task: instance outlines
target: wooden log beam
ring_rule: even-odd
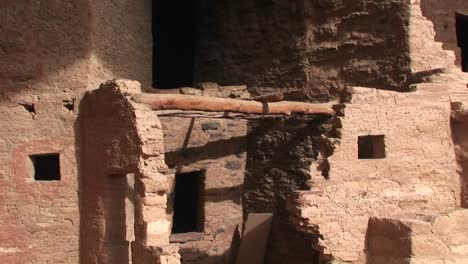
[[[195,110],[213,112],[229,112],[251,114],[261,114],[276,115],[274,114],[290,115],[293,113],[332,115],[334,114],[331,104],[315,104],[300,102],[296,102],[286,101],[270,103],[263,103],[255,101],[248,101],[236,99],[198,96],[169,94],[154,94],[142,93],[134,96],[133,100],[138,103],[148,104],[155,110],[173,109],[182,110]]]

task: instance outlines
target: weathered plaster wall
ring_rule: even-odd
[[[29,1],[1,1],[0,6],[0,102],[0,223],[0,260],[4,263],[78,263],[79,212],[78,201],[78,183],[74,126],[77,94],[87,88],[87,58],[90,51],[90,33],[89,9],[87,1],[76,0],[64,1]],[[60,153],[61,182],[35,182],[33,168],[29,154]]]
[[[457,40],[455,22],[455,12],[467,14],[468,12],[468,3],[463,0],[418,0],[421,4],[422,11],[425,17],[433,23],[433,29],[435,33],[435,40],[443,43],[443,48],[455,52],[456,58],[456,65],[460,67],[461,59],[460,48],[457,45]]]
[[[98,83],[105,78],[130,77],[147,81],[151,63],[151,50],[146,48],[151,40],[150,17],[136,14],[145,13],[148,1],[122,5],[122,0],[119,5],[95,6],[86,0],[42,1],[1,1],[0,6],[0,113],[0,200],[0,252],[1,263],[79,263],[79,163],[77,159],[79,151],[75,138],[76,122],[80,100],[84,90],[98,88]],[[32,165],[28,155],[60,152],[61,182],[37,182],[33,180]],[[118,42],[111,32],[109,24],[118,29],[119,36],[128,37]],[[112,47],[118,47],[119,53],[112,56],[103,47],[110,48],[109,42],[114,43]],[[109,15],[123,12],[127,16],[119,16],[119,25],[114,21],[105,23],[100,21],[111,18],[116,20],[117,16]],[[96,62],[99,57],[98,67]]]
[[[302,230],[323,235],[319,248],[339,261],[346,261],[354,263],[363,263],[365,258],[364,251],[364,243],[368,220],[371,215],[376,217],[407,213],[416,213],[431,214],[435,212],[446,212],[454,209],[460,205],[460,177],[457,172],[457,167],[450,128],[450,100],[466,100],[466,94],[462,95],[465,89],[466,75],[446,75],[436,83],[418,84],[418,91],[405,94],[377,90],[369,88],[355,88],[352,102],[346,106],[346,116],[342,118],[342,137],[340,146],[330,158],[330,180],[315,181],[312,185],[311,191],[298,193],[298,206],[295,219]],[[385,135],[386,159],[358,159],[357,137],[364,135]]]

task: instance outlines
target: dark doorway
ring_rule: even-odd
[[[199,172],[182,173],[176,174],[175,186],[174,209],[172,234],[192,232],[203,232],[204,224],[204,203],[203,199],[204,181],[204,172],[198,171]]]
[[[456,23],[457,43],[461,50],[461,61],[462,71],[467,72],[468,72],[468,15],[463,14],[459,13],[456,13]]]
[[[183,87],[184,86],[193,86],[195,46],[196,42],[196,27],[197,21],[196,16],[198,8],[197,4],[198,0],[180,1],[166,0],[155,0],[153,3],[153,20],[152,24],[153,30],[153,87],[162,89]]]

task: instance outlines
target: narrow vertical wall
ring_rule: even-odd
[[[80,115],[82,154],[82,169],[80,177],[83,192],[81,198],[81,220],[82,226],[80,234],[81,244],[80,250],[82,263],[152,263],[165,260],[169,263],[178,263],[177,247],[169,245],[170,223],[166,216],[166,207],[168,186],[166,177],[162,172],[167,171],[164,159],[163,137],[159,120],[153,111],[147,106],[134,103],[129,100],[130,96],[141,91],[139,82],[119,80],[106,82],[99,89],[86,94],[81,104]],[[129,178],[134,175],[134,186],[130,185]],[[127,202],[132,202],[134,206],[126,206]]]
[[[463,102],[453,102],[452,105],[451,126],[452,138],[454,145],[455,152],[458,164],[457,170],[460,176],[461,184],[461,207],[468,208],[468,141],[468,136],[467,132],[468,126],[468,112],[465,108]]]

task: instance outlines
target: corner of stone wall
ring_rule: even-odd
[[[411,69],[412,73],[422,72],[444,68],[455,68],[455,53],[450,50],[444,50],[441,42],[436,42],[435,37],[434,24],[423,15],[421,8],[421,0],[410,0],[410,16],[408,28],[408,40],[411,62]]]
[[[162,128],[157,115],[146,105],[137,104],[130,98],[141,91],[140,85],[137,81],[121,80],[113,80],[103,83],[99,89],[88,93],[87,98],[82,106],[84,108],[82,122],[84,158],[82,187],[87,194],[84,200],[84,219],[100,219],[105,222],[100,216],[106,208],[94,207],[102,198],[100,193],[106,184],[102,179],[107,177],[111,174],[133,174],[135,183],[132,192],[134,204],[134,233],[135,241],[131,241],[131,253],[134,264],[145,263],[179,263],[178,247],[169,244],[170,222],[166,216],[167,191],[168,187],[166,176],[167,167],[164,161],[164,152]],[[102,224],[96,224],[93,230],[88,230],[87,237],[91,244],[101,244],[100,240],[115,240],[115,237],[106,239]],[[91,255],[96,255],[90,259],[100,259],[106,253],[90,249]],[[93,188],[93,193],[89,193],[88,187]],[[90,253],[82,252],[85,256]],[[108,242],[106,247],[111,247]],[[85,246],[83,250],[89,249]]]

